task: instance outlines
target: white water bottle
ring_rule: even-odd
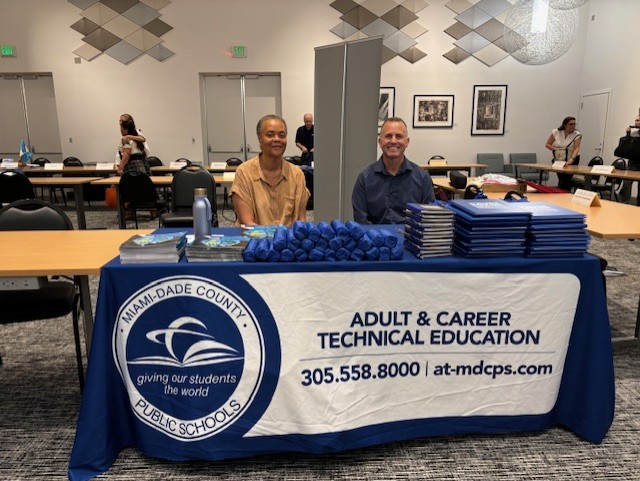
[[[211,235],[211,222],[212,214],[211,205],[207,195],[207,188],[196,188],[194,191],[193,216],[194,234],[196,238]]]

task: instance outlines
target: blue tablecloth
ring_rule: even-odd
[[[424,436],[538,430],[561,424],[591,442],[601,442],[611,425],[614,411],[614,374],[608,315],[598,260],[592,257],[545,260],[520,258],[476,259],[449,257],[419,261],[406,252],[404,260],[390,262],[222,263],[145,265],[121,265],[116,258],[102,270],[87,377],[69,470],[70,480],[87,480],[107,470],[124,447],[134,445],[145,455],[179,461],[198,459],[218,460],[274,452],[294,451],[323,453]]]

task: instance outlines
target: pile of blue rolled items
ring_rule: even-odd
[[[345,223],[339,220],[314,224],[313,222],[297,221],[289,228],[282,226],[276,229],[272,238],[252,239],[243,252],[244,262],[293,262],[316,261],[385,261],[403,259],[403,248],[397,236],[391,230],[377,229],[366,229],[358,223],[350,220]]]

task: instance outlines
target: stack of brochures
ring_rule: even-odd
[[[242,252],[249,243],[252,238],[244,236],[213,235],[199,238],[189,237],[186,249],[186,254],[188,262],[206,262],[229,261],[243,261]]]
[[[405,210],[404,241],[404,248],[419,258],[446,256],[451,255],[454,233],[454,212],[439,203],[429,204],[408,203]]]
[[[534,257],[553,257],[580,256],[586,252],[589,245],[590,237],[586,231],[585,215],[583,214],[545,202],[517,202],[517,208],[530,214],[529,228],[527,238],[526,255]]]
[[[455,234],[453,246],[453,253],[467,257],[487,257],[520,256],[524,255],[526,247],[526,236],[530,214],[517,207],[520,203],[501,200],[483,199],[452,200],[446,205],[455,212]]]
[[[175,263],[179,262],[181,256],[184,251],[186,243],[186,231],[178,231],[180,232],[163,233],[143,235],[136,235],[130,238],[120,246],[120,260],[122,264],[137,263]]]

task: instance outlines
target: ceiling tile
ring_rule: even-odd
[[[141,28],[138,25],[126,18],[120,15],[109,22],[103,26],[104,29],[112,33],[122,39],[132,34]]]
[[[410,23],[418,19],[417,15],[403,7],[399,5],[391,10],[381,17],[385,21],[398,29],[401,29]]]
[[[413,22],[408,25],[404,27],[401,31],[409,36],[414,39],[416,39],[428,31],[426,28],[417,22]]]
[[[350,24],[356,28],[360,30],[377,19],[377,18],[374,14],[365,8],[361,6],[357,6],[357,7],[349,11],[340,17],[340,19]]]
[[[475,29],[476,32],[491,42],[503,36],[504,32],[504,25],[495,19],[492,19]]]
[[[98,28],[99,28],[99,25],[86,18],[82,18],[70,26],[71,28],[84,35],[87,35]]]
[[[428,3],[422,0],[404,0],[401,4],[401,6],[412,12],[416,14],[421,11],[429,5]]]
[[[491,19],[492,17],[482,10],[476,7],[472,7],[458,15],[454,18],[457,20],[471,28],[474,29],[485,23]]]
[[[175,54],[174,52],[168,49],[162,45],[159,44],[144,52],[159,61],[162,62]]]
[[[90,61],[103,53],[94,47],[86,43],[85,42],[82,46],[73,51],[74,54],[78,56],[87,61]]]
[[[350,41],[359,40],[370,38],[360,30],[358,30],[353,34],[344,40],[348,42]]]
[[[473,4],[467,0],[452,0],[446,3],[446,7],[453,11],[457,14],[459,14],[467,10],[473,6]]]
[[[111,47],[117,43],[122,39],[105,30],[101,28],[99,28],[83,38],[82,40],[90,45],[103,52]]]
[[[443,55],[446,58],[455,64],[457,64],[461,62],[470,56],[469,53],[455,46],[453,49]]]
[[[69,4],[70,3],[83,10],[87,9],[89,7],[98,1],[99,0],[69,0]]]
[[[481,0],[480,2],[476,3],[475,7],[479,8],[491,16],[495,17],[505,12],[511,8],[513,5],[506,0]]]
[[[352,0],[336,0],[329,5],[343,14],[344,14],[350,11],[358,6],[356,2]]]
[[[401,57],[413,64],[425,57],[427,54],[419,49],[415,47],[410,47],[410,48],[400,53]]]
[[[472,54],[487,46],[490,42],[478,34],[474,32],[470,32],[470,33],[453,43],[455,45]]]
[[[448,34],[457,40],[463,37],[472,31],[469,27],[459,22],[455,23],[443,31]]]
[[[106,54],[110,56],[120,62],[126,65],[128,64],[140,56],[143,52],[128,43],[124,41],[121,41],[116,44],[104,52]]]
[[[382,50],[382,55],[381,64],[383,64],[387,62],[397,56],[397,54],[383,45]]]
[[[172,2],[169,0],[141,0],[141,2],[158,11],[170,4]]]
[[[124,39],[133,46],[137,48],[143,52],[145,52],[154,46],[162,42],[162,39],[143,29],[140,29]]]
[[[121,14],[133,6],[138,3],[138,0],[100,0],[101,3],[107,6],[113,10]]]
[[[383,16],[386,13],[398,5],[392,0],[366,0],[360,4],[374,14],[379,17]]]
[[[506,52],[507,50],[505,44],[504,36],[493,41],[493,44],[500,48]]]
[[[158,18],[145,25],[144,29],[157,36],[160,37],[166,33],[173,29],[173,27],[167,24],[163,21]]]
[[[114,18],[118,15],[118,13],[106,6],[98,2],[99,3],[95,3],[87,9],[80,13],[84,17],[101,26],[105,24]]]
[[[388,48],[397,53],[403,52],[405,50],[417,44],[417,42],[407,35],[399,31],[394,34],[388,37],[383,40],[383,44]]]
[[[330,31],[339,37],[345,39],[353,34],[359,30],[346,22],[341,22],[330,30]]]
[[[379,18],[373,22],[362,29],[362,31],[371,37],[383,35],[385,38],[391,35],[398,31],[398,30],[380,18]]]
[[[501,49],[495,45],[490,44],[485,47],[477,52],[473,54],[473,56],[488,66],[491,67],[508,56],[508,53]]]
[[[144,26],[162,15],[159,12],[140,2],[138,3],[126,11],[122,15],[124,16],[133,22],[141,26]]]

